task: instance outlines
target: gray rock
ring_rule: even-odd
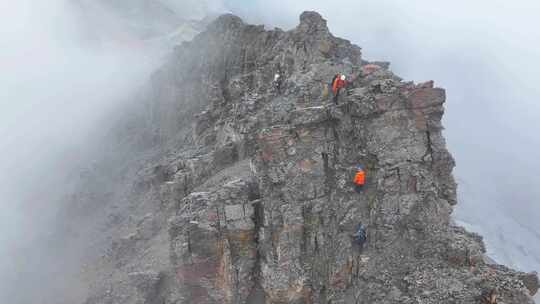
[[[531,273],[524,273],[520,275],[520,279],[521,279],[525,286],[529,291],[532,296],[536,295],[540,287],[540,283],[539,280],[538,275],[535,271]]]
[[[456,202],[456,184],[452,175],[454,160],[446,148],[441,121],[446,92],[431,82],[420,84],[405,82],[388,70],[388,63],[368,63],[362,60],[360,48],[331,34],[324,19],[314,11],[301,14],[299,26],[287,32],[278,29],[267,31],[261,26],[246,25],[240,18],[230,15],[220,17],[192,41],[180,46],[153,78],[149,117],[151,128],[159,131],[159,147],[172,153],[159,155],[147,167],[135,180],[141,210],[152,206],[154,226],[147,219],[139,224],[139,238],[135,243],[127,241],[117,246],[130,255],[112,257],[124,261],[113,274],[112,286],[121,286],[129,269],[148,262],[148,251],[166,248],[169,258],[163,266],[176,278],[157,296],[166,303],[246,303],[256,298],[268,303],[476,303],[495,289],[499,303],[514,304],[534,303],[530,296],[539,288],[536,274],[527,275],[484,261],[485,249],[480,237],[452,225],[450,215]],[[351,80],[335,106],[328,85],[336,72],[347,73]],[[355,193],[352,180],[356,164],[362,164],[368,175],[363,192]],[[352,241],[351,235],[359,221],[367,227],[367,241],[362,251]],[[272,81],[278,70],[283,78],[283,87],[278,91]],[[137,290],[151,290],[155,280],[150,275],[149,285]],[[114,292],[131,293],[129,287]],[[146,276],[135,275],[136,281]]]
[[[162,277],[161,273],[153,272],[136,272],[132,273],[129,273],[128,276],[131,280],[131,282],[136,288],[139,293],[144,300],[144,304],[149,304],[158,303],[156,298],[158,294]]]

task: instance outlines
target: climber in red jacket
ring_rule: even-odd
[[[346,78],[346,76],[338,73],[338,74],[335,75],[332,81],[332,90],[334,94],[334,101],[337,105],[340,91],[347,83]]]
[[[355,189],[357,192],[361,192],[363,189],[365,182],[365,172],[362,167],[361,165],[357,165],[356,170],[356,172],[353,181]]]

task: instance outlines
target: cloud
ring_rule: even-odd
[[[54,297],[56,303],[80,301],[82,290],[69,275],[70,270],[78,271],[82,246],[75,244],[53,244],[55,227],[61,226],[61,199],[72,192],[75,184],[72,177],[91,164],[99,152],[108,149],[99,139],[111,129],[113,125],[136,98],[133,98],[148,81],[149,76],[160,64],[169,47],[183,38],[182,26],[185,19],[198,19],[224,10],[221,0],[138,0],[122,1],[100,0],[52,0],[42,1],[21,0],[0,2],[0,148],[0,241],[0,303],[34,303]]]
[[[53,0],[41,1],[0,1],[0,185],[0,257],[0,303],[36,303],[31,300],[33,290],[52,291],[55,277],[49,275],[67,265],[53,264],[46,258],[56,248],[44,248],[45,237],[52,232],[59,206],[57,202],[62,193],[69,192],[67,173],[88,160],[88,152],[84,149],[92,147],[93,136],[98,124],[107,125],[106,116],[130,100],[126,98],[143,84],[156,63],[153,51],[121,41],[89,39],[83,29],[81,20],[74,10],[73,1]],[[22,282],[25,287],[25,293],[15,287]],[[18,281],[22,277],[29,279],[24,282]]]

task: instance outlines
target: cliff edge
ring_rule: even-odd
[[[316,12],[304,12],[296,28],[289,31],[245,24],[240,18],[232,15],[221,16],[191,41],[177,47],[163,67],[152,78],[152,92],[146,100],[144,111],[145,139],[153,149],[159,148],[154,157],[138,163],[123,181],[123,200],[116,203],[105,229],[117,231],[107,254],[101,257],[88,277],[93,284],[86,304],[117,303],[442,303],[534,303],[531,297],[538,287],[537,277],[485,262],[485,248],[480,237],[454,225],[451,219],[452,206],[456,204],[456,184],[452,176],[454,161],[447,149],[442,133],[441,119],[444,111],[445,91],[430,82],[419,84],[404,81],[390,71],[387,63],[362,61],[360,48],[331,34],[324,19]],[[335,103],[329,84],[336,72],[348,75],[349,82]],[[366,185],[361,193],[354,190],[352,181],[357,164],[362,164],[366,172]],[[368,240],[362,250],[351,237],[358,223],[364,223]]]

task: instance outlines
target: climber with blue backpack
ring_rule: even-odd
[[[367,237],[366,230],[362,223],[358,223],[355,228],[355,232],[352,236],[354,244],[355,244],[362,250],[364,245],[367,240]]]

